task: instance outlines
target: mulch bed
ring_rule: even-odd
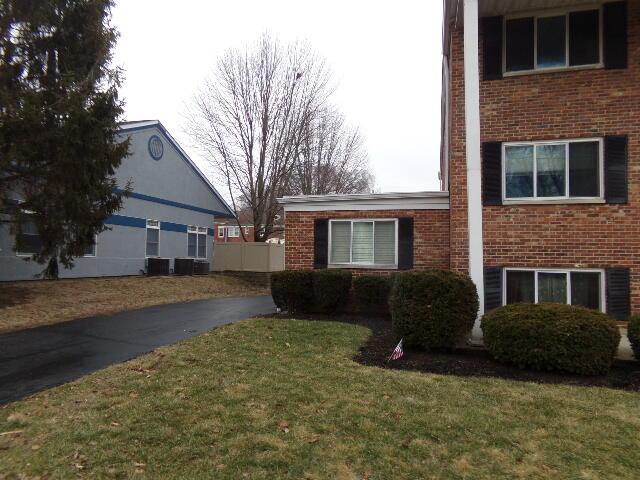
[[[365,326],[373,331],[367,342],[360,349],[354,360],[363,365],[402,370],[409,370],[448,375],[471,377],[490,377],[547,384],[561,384],[578,386],[603,387],[633,391],[640,391],[640,362],[616,360],[608,375],[588,376],[550,372],[543,372],[519,368],[511,365],[499,363],[491,358],[486,349],[479,347],[469,347],[459,348],[451,352],[433,352],[404,348],[405,354],[401,359],[389,362],[388,358],[399,341],[393,333],[390,320],[386,318],[367,317],[344,315],[340,316],[306,315],[296,315],[297,319],[335,321]]]

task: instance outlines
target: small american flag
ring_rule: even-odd
[[[388,361],[397,360],[403,356],[404,355],[403,346],[403,341],[402,338],[390,356],[388,360]]]

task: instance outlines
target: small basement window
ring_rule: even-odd
[[[504,73],[588,66],[599,66],[601,62],[601,48],[602,40],[600,24],[600,8],[575,11],[536,15],[509,17],[505,18],[504,33]]]
[[[196,258],[207,258],[207,228],[195,226],[188,226],[188,256]]]
[[[329,264],[334,265],[345,266],[347,265],[393,267],[397,266],[397,219],[385,219],[383,220],[330,220],[329,257]]]
[[[520,303],[560,303],[583,306],[589,308],[604,311],[603,285],[604,279],[603,272],[599,270],[517,269],[505,269],[504,283],[505,283],[503,304]]]
[[[146,257],[155,257],[159,256],[160,230],[160,222],[157,220],[147,220],[146,225]]]
[[[503,148],[503,200],[547,200],[577,198],[575,199],[602,199],[602,168],[602,141],[597,139],[558,142],[506,143]]]

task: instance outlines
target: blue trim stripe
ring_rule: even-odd
[[[229,215],[223,212],[211,210],[196,206],[186,204],[170,200],[139,193],[134,192],[130,192],[129,197],[160,204],[171,206],[178,208],[209,214],[214,216],[227,218]],[[121,193],[124,192],[121,188],[117,190]]]
[[[105,221],[105,224],[131,227],[138,228],[146,228],[146,219],[121,215],[113,215]],[[160,229],[164,231],[169,231],[181,233],[187,233],[187,225],[177,223],[160,221]],[[208,227],[208,236],[214,236],[214,229]]]
[[[166,222],[162,221],[160,226],[161,230],[168,231],[170,231],[182,233],[186,233],[187,231],[187,225],[179,224],[170,222]]]
[[[146,219],[139,218],[120,215],[113,215],[105,221],[105,224],[126,226],[131,227],[142,228],[146,228]]]
[[[128,128],[124,125],[120,127],[123,134],[128,134],[135,131],[144,130],[151,128],[157,128],[164,136],[170,144],[172,144],[178,154],[198,177],[204,182],[206,186],[220,202],[224,206],[228,208],[227,212],[217,212],[216,215],[226,218],[235,218],[230,208],[219,193],[215,188],[193,162],[182,150],[177,143],[162,124],[158,121],[151,124]]]

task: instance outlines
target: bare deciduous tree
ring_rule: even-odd
[[[306,127],[323,107],[332,91],[330,73],[324,61],[305,44],[297,43],[285,47],[265,33],[252,51],[229,50],[220,58],[213,76],[209,78],[196,96],[187,114],[187,130],[198,147],[211,159],[215,171],[226,184],[233,206],[237,210],[240,204],[246,204],[251,209],[256,241],[265,241],[273,231],[274,220],[278,212],[277,197],[285,193],[304,135]]]
[[[289,194],[316,195],[372,192],[374,178],[370,172],[363,140],[358,129],[347,126],[343,115],[334,108],[324,108],[318,112],[305,127],[303,138],[294,166],[294,170],[289,187]]]

